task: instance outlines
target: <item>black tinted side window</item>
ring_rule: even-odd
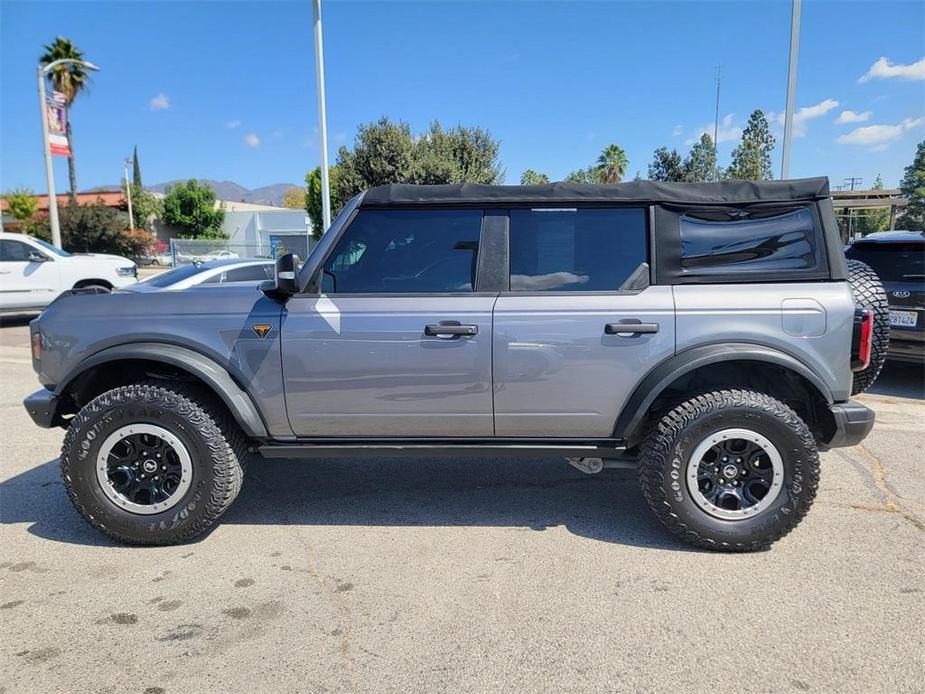
[[[19,241],[11,240],[4,240],[0,242],[0,260],[7,261],[28,261],[30,253],[33,249],[26,244]]]
[[[423,293],[469,292],[474,290],[478,246],[481,227],[482,210],[362,210],[347,229],[326,261],[323,272],[322,290],[326,293]]]
[[[512,291],[598,291],[617,290],[647,258],[646,227],[646,214],[643,208],[582,208],[576,209],[550,209],[510,210],[510,282]]]
[[[231,282],[256,281],[261,281],[272,278],[273,271],[270,265],[254,265],[228,270],[224,275],[222,282],[226,283]]]
[[[748,212],[741,212],[739,218],[733,213],[708,215],[690,214],[682,215],[680,219],[681,259],[682,275],[707,274],[711,275],[750,272],[774,272],[784,270],[803,270],[816,268],[821,263],[813,215],[807,208],[755,218],[740,218]]]

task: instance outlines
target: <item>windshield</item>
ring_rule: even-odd
[[[50,252],[62,257],[69,257],[71,254],[44,241],[38,238],[30,237],[33,242],[37,243]]]
[[[883,243],[858,243],[848,249],[847,258],[859,260],[869,265],[880,276],[881,280],[898,282],[905,281],[920,281],[925,279],[925,242],[885,242]]]
[[[144,280],[143,283],[152,286],[161,288],[170,286],[178,282],[186,279],[206,270],[202,265],[191,264],[179,267],[158,274]]]

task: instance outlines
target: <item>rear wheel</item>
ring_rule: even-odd
[[[723,551],[752,551],[766,548],[792,530],[810,508],[819,482],[819,461],[814,439],[804,422],[788,406],[764,394],[736,389],[712,392],[687,400],[664,416],[650,432],[643,446],[640,473],[643,492],[653,510],[669,531],[695,546]]]
[[[861,261],[850,259],[847,261],[849,273],[849,281],[857,306],[873,310],[873,320],[870,362],[866,368],[853,374],[852,395],[863,392],[871,386],[879,375],[885,361],[889,342],[890,320],[888,302],[885,290],[876,272],[869,266]]]
[[[208,393],[188,384],[164,382],[125,386],[103,393],[80,410],[69,427],[61,452],[61,467],[65,486],[76,509],[92,527],[121,542],[144,545],[171,544],[187,541],[207,529],[229,506],[241,489],[246,442],[238,427],[211,399]]]

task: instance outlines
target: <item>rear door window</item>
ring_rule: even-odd
[[[510,291],[616,291],[647,258],[646,226],[646,211],[642,208],[539,208],[526,210],[510,210]]]

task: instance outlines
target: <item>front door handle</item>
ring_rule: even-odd
[[[461,336],[473,336],[478,334],[478,325],[463,325],[456,321],[446,321],[436,325],[426,325],[424,332],[426,336],[437,337],[450,337],[457,338]]]
[[[628,336],[638,334],[654,334],[659,332],[659,323],[643,323],[633,319],[614,323],[605,324],[604,332],[608,335],[613,335]]]

